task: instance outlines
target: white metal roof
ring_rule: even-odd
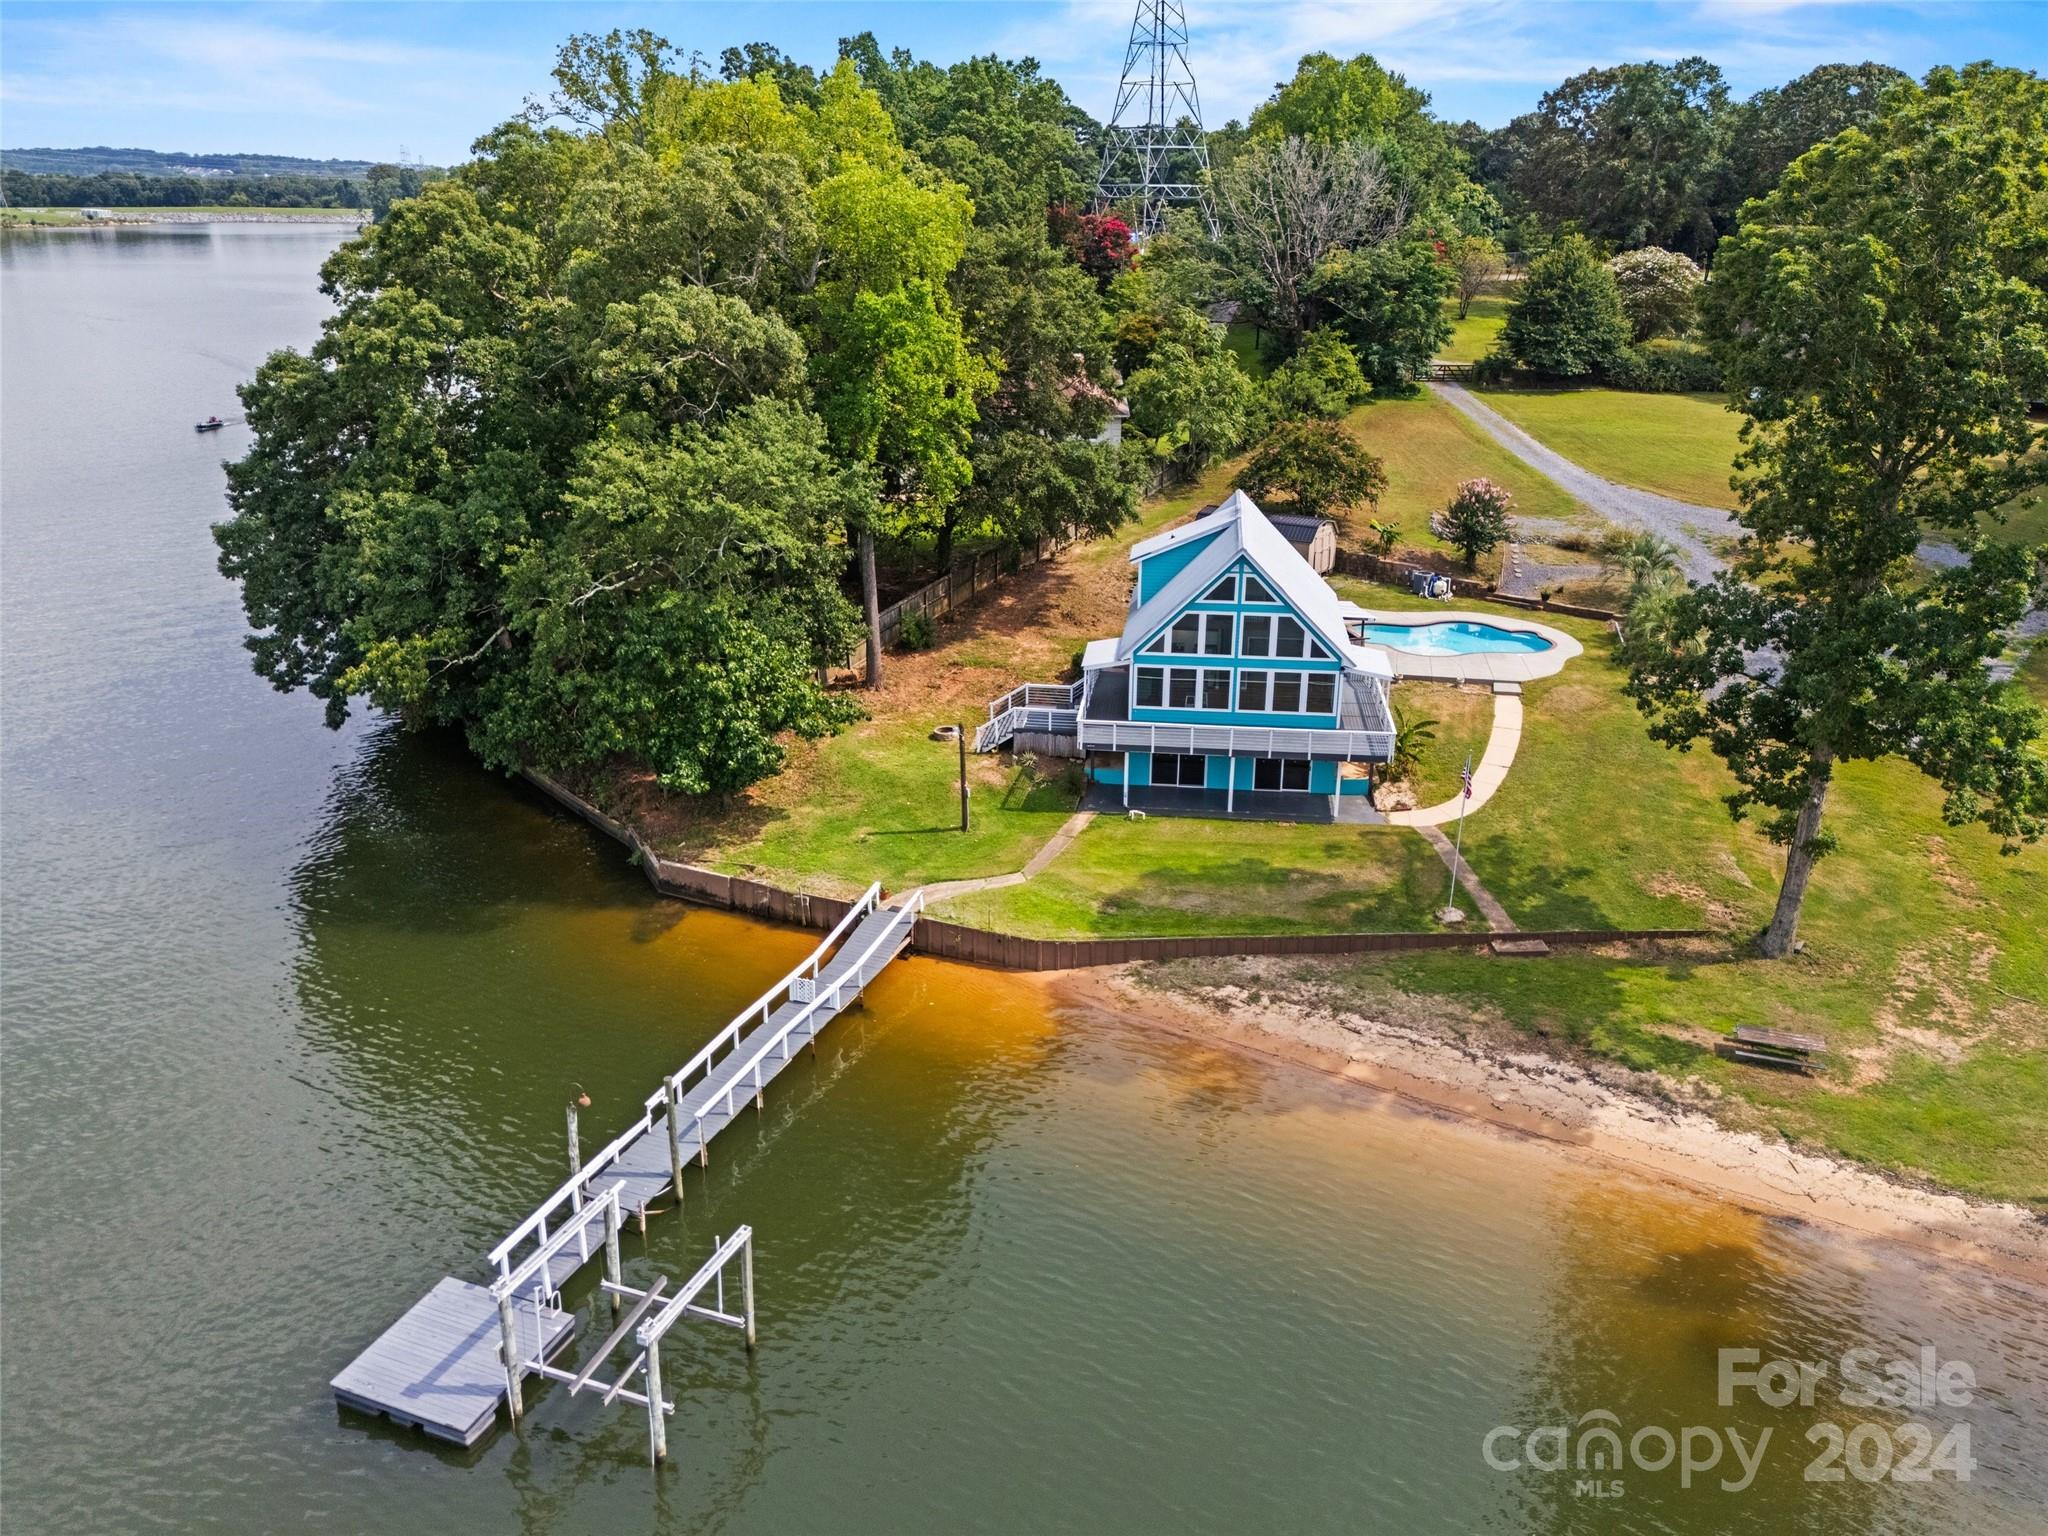
[[[1082,668],[1086,671],[1114,664],[1117,660],[1118,640],[1112,637],[1089,641],[1083,651]]]
[[[1134,546],[1130,558],[1135,563],[1190,537],[1215,535],[1214,542],[1195,556],[1164,588],[1130,614],[1115,657],[1123,661],[1183,607],[1199,598],[1240,555],[1249,560],[1275,592],[1297,612],[1332,654],[1356,669],[1384,678],[1394,675],[1385,653],[1351,644],[1346,633],[1344,606],[1330,587],[1249,497],[1236,490],[1212,513]]]

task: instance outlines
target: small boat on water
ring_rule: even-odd
[[[194,431],[201,433],[206,433],[221,430],[225,423],[217,415],[195,424]]]

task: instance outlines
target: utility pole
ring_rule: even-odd
[[[1220,233],[1207,186],[1209,161],[1196,84],[1187,57],[1189,33],[1181,0],[1137,0],[1115,105],[1104,130],[1103,153],[1094,199],[1098,211],[1135,203],[1140,236],[1158,232],[1171,205],[1196,208],[1212,240]]]

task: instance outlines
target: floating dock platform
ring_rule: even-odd
[[[490,1429],[507,1394],[507,1375],[502,1358],[499,1306],[488,1288],[446,1276],[331,1382],[338,1401],[419,1429],[429,1435],[464,1446],[474,1445]],[[526,1339],[538,1338],[542,1358],[551,1358],[574,1333],[574,1316],[558,1309],[522,1300],[515,1304],[515,1324]]]

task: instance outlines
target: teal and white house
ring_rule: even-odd
[[[1324,820],[1371,820],[1369,767],[1391,757],[1394,730],[1386,692],[1395,672],[1385,651],[1359,643],[1353,632],[1366,615],[1340,598],[1258,506],[1240,490],[1204,516],[1133,546],[1136,579],[1123,634],[1087,645],[1079,683],[1023,686],[994,702],[974,745],[987,752],[1011,742],[1085,757],[1092,803],[1105,807]]]

